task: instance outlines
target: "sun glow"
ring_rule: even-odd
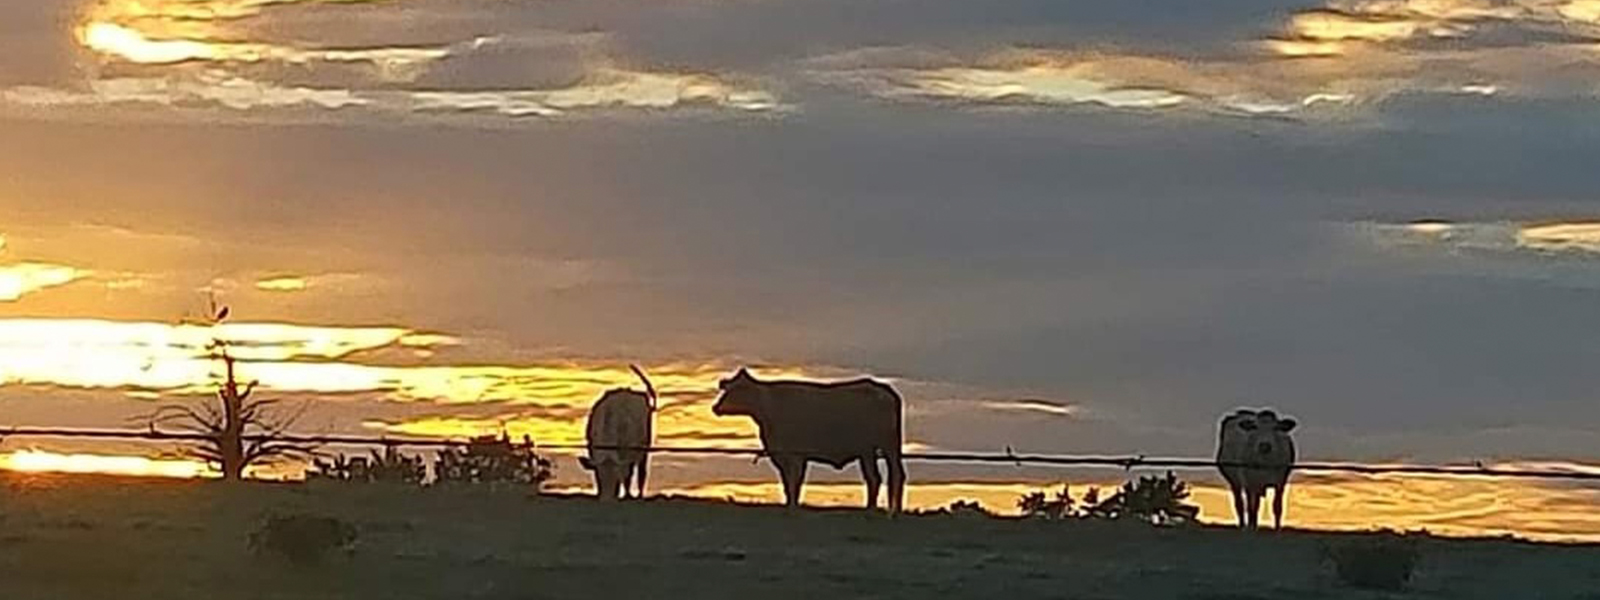
[[[63,454],[29,449],[0,455],[0,470],[27,472],[87,473],[152,477],[185,478],[216,477],[217,473],[203,462],[180,459],[160,459],[132,456],[89,454]]]
[[[40,263],[20,263],[8,265],[0,265],[0,302],[13,302],[28,294],[44,289],[68,284],[86,276],[85,272],[68,266]]]
[[[83,27],[80,40],[87,47],[98,52],[117,56],[136,63],[155,64],[167,64],[195,60],[211,60],[223,57],[223,53],[217,45],[192,40],[154,40],[131,28],[107,22],[93,22]]]

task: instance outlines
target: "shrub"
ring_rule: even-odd
[[[426,474],[425,460],[420,456],[406,456],[393,445],[387,445],[381,454],[375,450],[371,452],[371,457],[336,455],[329,460],[315,459],[312,468],[307,474],[308,479],[347,482],[373,482],[421,485]]]
[[[1358,588],[1391,591],[1401,590],[1409,584],[1421,555],[1415,541],[1399,534],[1387,532],[1376,536],[1366,536],[1336,544],[1328,548],[1327,555],[1334,565],[1337,576],[1344,584]]]
[[[1017,504],[1018,508],[1025,517],[1038,517],[1053,520],[1064,519],[1072,514],[1074,502],[1067,485],[1063,484],[1061,490],[1052,498],[1043,491],[1035,491],[1021,497]]]
[[[1097,490],[1091,490],[1095,498],[1085,498],[1085,517],[1118,520],[1129,517],[1160,525],[1181,525],[1196,522],[1200,507],[1183,502],[1191,495],[1188,485],[1169,471],[1164,477],[1142,476],[1125,484],[1119,491],[1109,498],[1099,501]]]
[[[342,520],[331,517],[303,514],[269,516],[250,536],[248,544],[251,550],[260,555],[276,557],[297,565],[309,565],[318,563],[333,551],[352,552],[358,535],[356,527]]]
[[[508,436],[491,436],[476,437],[463,445],[445,448],[439,451],[434,467],[436,482],[448,484],[507,484],[530,485],[537,489],[553,476],[553,462],[536,454],[533,441],[525,436],[520,443],[513,442]]]
[[[986,517],[993,515],[978,502],[970,500],[956,500],[946,507],[939,509],[936,513],[949,516],[979,516]]]

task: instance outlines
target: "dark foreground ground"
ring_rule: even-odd
[[[676,499],[610,506],[579,498],[530,498],[520,493],[253,484],[230,486],[215,483],[0,475],[0,599],[101,599],[170,600],[318,599],[534,599],[549,598],[738,600],[892,598],[949,600],[958,598],[1169,599],[1215,600],[1345,598],[1531,599],[1600,600],[1600,548],[1539,545],[1503,541],[1425,540],[1414,588],[1400,595],[1342,588],[1323,558],[1324,547],[1350,537],[1302,532],[1248,535],[1226,530],[1160,530],[1136,524],[1061,523],[930,516],[893,519],[850,511],[791,512]],[[270,514],[302,511],[345,518],[360,530],[355,552],[308,567],[257,556],[247,549],[247,536]]]

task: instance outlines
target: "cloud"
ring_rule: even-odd
[[[702,106],[734,109],[747,112],[774,112],[785,107],[771,94],[758,88],[738,86],[711,75],[639,72],[607,68],[593,72],[582,82],[567,88],[547,90],[445,91],[417,91],[410,94],[414,110],[420,112],[486,112],[511,117],[539,116],[556,117],[576,110],[618,108],[662,110],[680,107]]]
[[[1600,76],[1600,46],[1588,37],[1600,24],[1593,2],[1526,0],[1504,4],[1464,0],[1336,0],[1328,6],[1293,13],[1280,34],[1241,44],[1227,51],[1158,53],[1134,49],[1038,44],[1001,51],[940,53],[927,47],[872,54],[858,50],[812,61],[814,77],[889,100],[935,102],[966,106],[1027,106],[1040,109],[1084,105],[1149,114],[1203,113],[1281,118],[1312,119],[1367,113],[1396,97],[1422,95],[1467,95],[1485,98],[1596,98],[1600,91],[1591,81]]]
[[[219,71],[212,71],[193,78],[122,78],[88,81],[88,89],[80,91],[28,86],[0,90],[0,101],[33,108],[92,107],[105,105],[146,104],[170,107],[219,106],[235,110],[249,110],[263,108],[308,107],[335,109],[368,105],[371,101],[357,96],[349,90],[284,87],[228,75]]]
[[[990,410],[1005,412],[1031,412],[1060,417],[1075,417],[1080,415],[1081,409],[1074,404],[1052,400],[1038,399],[1018,399],[1014,400],[994,400],[981,402],[981,406]]]
[[[449,57],[454,51],[448,47],[416,48],[399,47],[334,49],[306,49],[260,43],[237,43],[184,39],[153,40],[136,29],[108,22],[92,22],[82,28],[81,40],[85,47],[100,53],[136,63],[161,65],[197,61],[254,63],[270,61],[299,64],[317,61],[371,63],[389,74],[414,73],[424,64]],[[488,38],[481,38],[459,46],[463,48],[478,48],[493,41]]]
[[[455,114],[448,122],[568,116],[580,113],[614,114],[620,111],[661,114],[683,110],[720,110],[735,113],[778,113],[788,108],[771,92],[753,82],[702,70],[622,68],[605,47],[606,35],[511,29],[440,43],[384,44],[382,38],[409,38],[417,28],[410,18],[384,21],[362,31],[360,40],[340,43],[357,32],[282,19],[286,15],[320,6],[372,5],[371,11],[400,11],[386,3],[340,0],[102,0],[87,10],[74,31],[77,44],[101,57],[101,64],[74,83],[18,85],[0,89],[0,104],[29,110],[20,114],[104,118],[143,114],[153,107],[189,109],[222,108],[298,121],[338,117],[349,122],[391,122],[397,116],[425,116],[432,122]],[[528,81],[519,76],[530,68],[504,69],[510,60],[576,76],[562,81]],[[123,114],[91,110],[68,112],[47,109],[73,108],[94,109],[107,105],[121,106]],[[465,13],[481,17],[494,12],[489,4],[473,4]],[[294,42],[292,33],[304,29],[319,43]],[[441,17],[423,11],[413,16],[424,21]],[[371,71],[354,71],[342,65],[371,66]],[[210,118],[238,116],[227,112],[211,112]]]
[[[0,303],[16,302],[25,296],[46,289],[66,285],[92,275],[89,271],[70,266],[46,262],[27,261],[0,265]],[[0,236],[0,253],[6,252],[8,241],[4,236]]]
[[[241,322],[216,326],[79,319],[0,319],[0,383],[94,389],[144,390],[171,393],[204,393],[216,377],[210,345],[215,338],[227,341],[242,373],[275,393],[364,394],[393,401],[450,404],[505,403],[545,408],[585,406],[607,390],[636,384],[636,376],[624,366],[557,361],[529,364],[392,364],[362,359],[391,349],[431,359],[439,349],[462,344],[456,337],[398,327],[343,327]],[[681,394],[702,403],[712,396],[718,380],[730,370],[727,365],[666,363],[644,366],[668,403]],[[779,377],[811,377],[826,370],[797,368],[772,368],[763,372]],[[663,422],[692,418],[680,413],[664,410]],[[470,427],[463,421],[451,421],[437,426]]]
[[[255,288],[263,291],[280,292],[299,292],[308,289],[311,284],[307,278],[296,276],[276,276],[255,281]]]
[[[65,285],[85,277],[87,273],[73,267],[46,263],[25,262],[0,266],[0,302],[15,302],[24,296],[45,289]]]
[[[1451,250],[1493,254],[1562,257],[1584,261],[1600,261],[1600,222],[1593,221],[1473,222],[1455,222],[1433,219],[1402,223],[1358,223],[1353,225],[1356,231],[1372,236],[1378,243],[1415,247],[1434,247]]]

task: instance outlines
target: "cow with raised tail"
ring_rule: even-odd
[[[866,483],[866,508],[876,509],[882,479],[877,460],[886,461],[890,512],[897,513],[902,509],[906,476],[902,459],[902,398],[892,387],[879,381],[862,379],[833,383],[794,381],[760,381],[743,368],[720,384],[721,393],[712,410],[718,416],[748,416],[758,425],[765,455],[772,461],[781,479],[787,506],[798,507],[809,462],[817,462],[841,469],[858,462]]]
[[[634,365],[631,368],[644,384],[645,392],[619,388],[607,391],[591,408],[586,427],[587,456],[579,458],[582,467],[593,472],[598,497],[602,500],[616,500],[619,496],[643,498],[648,468],[649,448],[653,441],[653,415],[657,406],[657,395],[654,387],[641,369]],[[630,491],[630,483],[636,484],[636,488]]]
[[[1281,528],[1287,484],[1296,458],[1296,447],[1290,434],[1297,426],[1295,419],[1281,418],[1273,411],[1241,409],[1224,417],[1220,425],[1217,459],[1219,469],[1231,488],[1235,512],[1241,528],[1257,529],[1261,502],[1269,488],[1273,490],[1274,528]]]

